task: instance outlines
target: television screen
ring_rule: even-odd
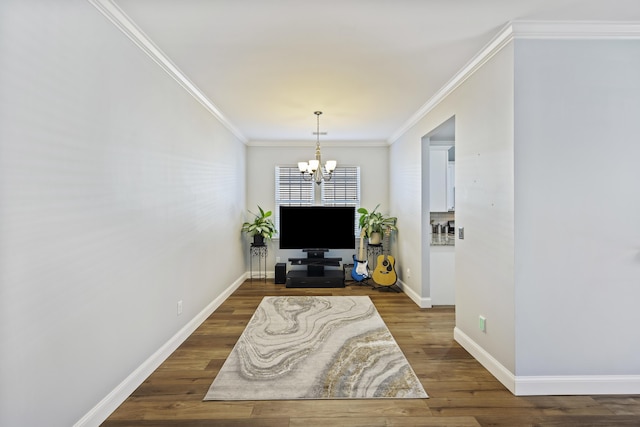
[[[355,207],[297,206],[280,206],[280,226],[278,235],[281,249],[355,249]]]

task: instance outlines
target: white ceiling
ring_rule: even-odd
[[[397,131],[444,85],[511,20],[535,20],[640,21],[640,0],[224,0],[112,0],[212,102],[232,126],[248,141],[313,141],[316,125],[315,110],[323,111],[320,121],[323,141],[387,141]]]

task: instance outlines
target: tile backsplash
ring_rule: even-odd
[[[445,224],[449,221],[454,221],[455,219],[455,212],[431,212],[430,216],[431,222],[431,224]]]
[[[431,246],[455,246],[455,233],[453,230],[445,229],[444,226],[448,225],[448,221],[455,221],[455,212],[446,212],[442,213],[438,212],[437,213],[431,212],[430,217],[431,223],[432,225],[439,224],[443,225],[443,229],[440,234],[434,233],[431,234]]]

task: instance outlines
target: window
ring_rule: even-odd
[[[278,232],[280,223],[279,216],[280,206],[310,206],[314,204],[314,182],[303,180],[302,175],[297,166],[293,167],[285,166],[276,166],[275,171],[275,176],[276,180],[275,185],[275,213],[274,221]]]
[[[334,170],[331,180],[322,182],[319,187],[312,181],[304,180],[297,166],[276,166],[275,175],[276,179],[275,188],[275,224],[279,229],[279,206],[310,206],[317,204],[324,206],[354,206],[357,210],[360,206],[360,168],[356,166],[339,166]],[[358,226],[357,217],[354,224],[354,229],[357,236]],[[319,198],[319,203],[315,203],[316,199],[316,191],[320,191]]]
[[[359,207],[360,195],[360,184],[359,167],[337,167],[333,173],[330,181],[323,182],[321,186],[321,195],[322,205],[327,206],[350,206]]]

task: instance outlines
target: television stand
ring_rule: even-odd
[[[308,276],[306,270],[294,270],[287,273],[286,284],[286,288],[341,288],[345,287],[344,276],[344,272],[341,270],[327,270],[323,276]]]
[[[290,288],[297,287],[312,287],[316,288],[337,287],[344,287],[344,269],[334,270],[326,270],[325,267],[329,266],[340,267],[341,258],[325,258],[325,253],[329,249],[303,249],[307,254],[307,258],[288,258],[292,265],[306,265],[306,270],[293,270],[287,273],[286,283],[286,287]]]

